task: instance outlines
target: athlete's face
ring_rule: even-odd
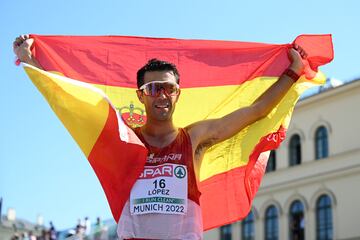
[[[144,76],[144,84],[142,89],[137,91],[138,98],[145,106],[146,113],[148,119],[152,119],[160,121],[172,120],[172,115],[175,109],[175,105],[179,97],[180,91],[176,82],[176,79],[172,71],[155,71],[153,72],[146,72]],[[143,88],[146,87],[146,89]]]

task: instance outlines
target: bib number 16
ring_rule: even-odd
[[[155,189],[160,188],[165,188],[166,186],[165,179],[156,179],[153,183],[154,185],[154,187]]]

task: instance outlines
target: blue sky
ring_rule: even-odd
[[[358,42],[360,34],[358,30],[360,1],[298,1],[294,4],[290,1],[214,1],[192,0],[131,1],[111,0],[96,1],[86,0],[68,1],[64,0],[54,1],[37,0],[27,1],[19,1],[1,0],[0,5],[0,61],[1,79],[0,98],[1,102],[0,173],[0,197],[4,198],[3,213],[10,207],[17,209],[17,217],[35,221],[38,214],[43,214],[46,223],[52,219],[59,229],[74,226],[78,218],[89,216],[93,222],[97,217],[110,218],[111,214],[104,194],[91,168],[75,143],[26,76],[22,68],[14,65],[14,55],[12,51],[12,42],[17,35],[26,33],[66,35],[126,35],[199,39],[211,39],[279,43],[290,43],[298,35],[304,33],[333,33],[335,60],[321,69],[328,76],[347,81],[360,77],[360,47]]]

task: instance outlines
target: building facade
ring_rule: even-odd
[[[337,87],[330,87],[312,96],[302,100],[296,105],[292,120],[288,130],[286,139],[278,149],[272,153],[268,163],[268,169],[263,179],[262,184],[254,200],[252,210],[246,219],[205,233],[205,240],[264,239],[338,239],[344,240],[360,239],[360,193],[359,189],[360,179],[360,79]]]
[[[1,216],[0,214],[0,240],[21,239],[25,238],[29,239],[29,235],[39,236],[41,235],[43,230],[46,230],[45,226],[43,226],[42,221],[41,223],[42,218],[38,218],[38,223],[33,223],[29,221],[24,219],[20,219],[16,218],[16,214],[14,209],[8,209],[8,211],[7,215]]]

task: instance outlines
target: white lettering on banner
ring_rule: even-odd
[[[188,190],[187,169],[185,165],[167,163],[157,166],[145,166],[144,169],[139,178],[132,188],[130,196],[130,211],[132,215],[153,213],[176,214],[185,214],[187,210],[187,194]]]

